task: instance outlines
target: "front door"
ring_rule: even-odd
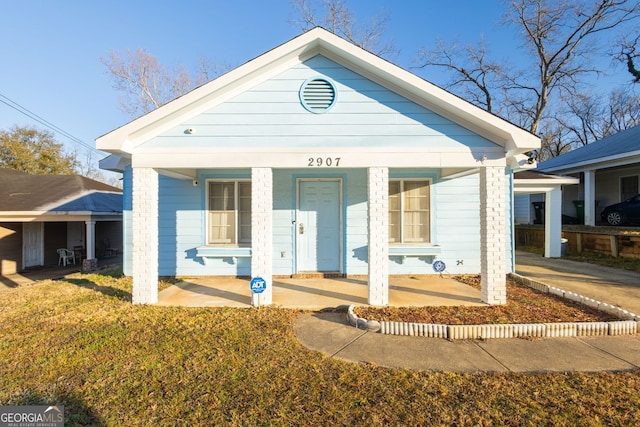
[[[43,253],[43,223],[39,222],[34,222],[30,223],[23,223],[23,267],[39,266],[44,264]]]
[[[340,272],[341,246],[341,190],[341,180],[300,180],[298,188],[298,207],[296,227],[297,241],[297,272]]]

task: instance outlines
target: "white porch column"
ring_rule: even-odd
[[[86,229],[85,234],[86,259],[90,260],[95,258],[95,248],[96,244],[95,237],[95,230],[96,220],[85,221],[85,225]]]
[[[154,168],[133,168],[132,203],[132,249],[133,293],[132,298],[134,304],[155,304],[158,300],[158,175]]]
[[[561,256],[561,241],[562,227],[561,223],[562,219],[562,192],[560,187],[556,187],[545,193],[545,257],[553,258],[557,258]]]
[[[389,297],[389,286],[388,281],[389,271],[388,244],[388,168],[374,167],[368,169],[368,304],[373,305],[388,305]]]
[[[589,170],[584,172],[584,224],[594,226],[596,221],[595,202],[595,170]]]
[[[251,304],[257,306],[272,304],[272,276],[273,250],[272,235],[273,185],[272,169],[268,168],[252,168],[252,181],[251,232],[251,276],[264,278],[266,285],[266,290],[259,294],[252,293]]]
[[[480,167],[480,226],[481,252],[480,256],[481,266],[481,297],[483,302],[490,304],[506,304],[506,260],[505,256],[506,246],[506,206],[505,183],[505,168],[500,166]]]

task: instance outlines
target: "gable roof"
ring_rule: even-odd
[[[115,187],[78,175],[35,175],[9,169],[0,168],[0,212],[51,212],[64,213],[79,212],[83,213],[92,212],[103,214],[122,214],[122,191]]]
[[[539,163],[537,170],[548,172],[556,171],[592,165],[599,163],[633,161],[640,161],[640,125],[638,125],[602,139],[598,141],[579,148],[543,162]]]
[[[503,147],[508,157],[539,148],[540,139],[531,133],[500,118],[357,46],[320,27],[306,32],[173,101],[97,139],[97,148],[126,157],[139,145],[168,130],[186,120],[210,109],[285,70],[303,62],[316,55],[321,55],[440,115],[457,123]]]

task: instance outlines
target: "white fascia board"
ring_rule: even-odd
[[[11,221],[16,222],[51,222],[74,221],[103,220],[122,220],[122,213],[108,212],[76,211],[4,211],[0,213],[0,220],[7,222]]]
[[[591,170],[595,170],[616,167],[629,165],[631,163],[640,162],[640,150],[632,152],[629,152],[622,154],[595,159],[587,160],[566,165],[549,168],[540,169],[540,171],[547,172],[559,172],[565,174],[577,173]]]
[[[528,194],[551,191],[556,188],[566,185],[575,185],[579,184],[579,179],[570,177],[557,177],[559,178],[525,179],[514,179],[514,193],[521,194]]]

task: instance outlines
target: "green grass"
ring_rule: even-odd
[[[141,425],[420,425],[614,425],[627,426],[640,424],[640,376],[638,372],[579,374],[466,374],[419,372],[382,368],[370,363],[357,364],[334,359],[306,349],[295,338],[292,325],[299,311],[282,309],[180,308],[131,305],[131,281],[116,274],[103,274],[0,291],[0,405],[44,404],[63,403],[68,425],[136,426]]]

